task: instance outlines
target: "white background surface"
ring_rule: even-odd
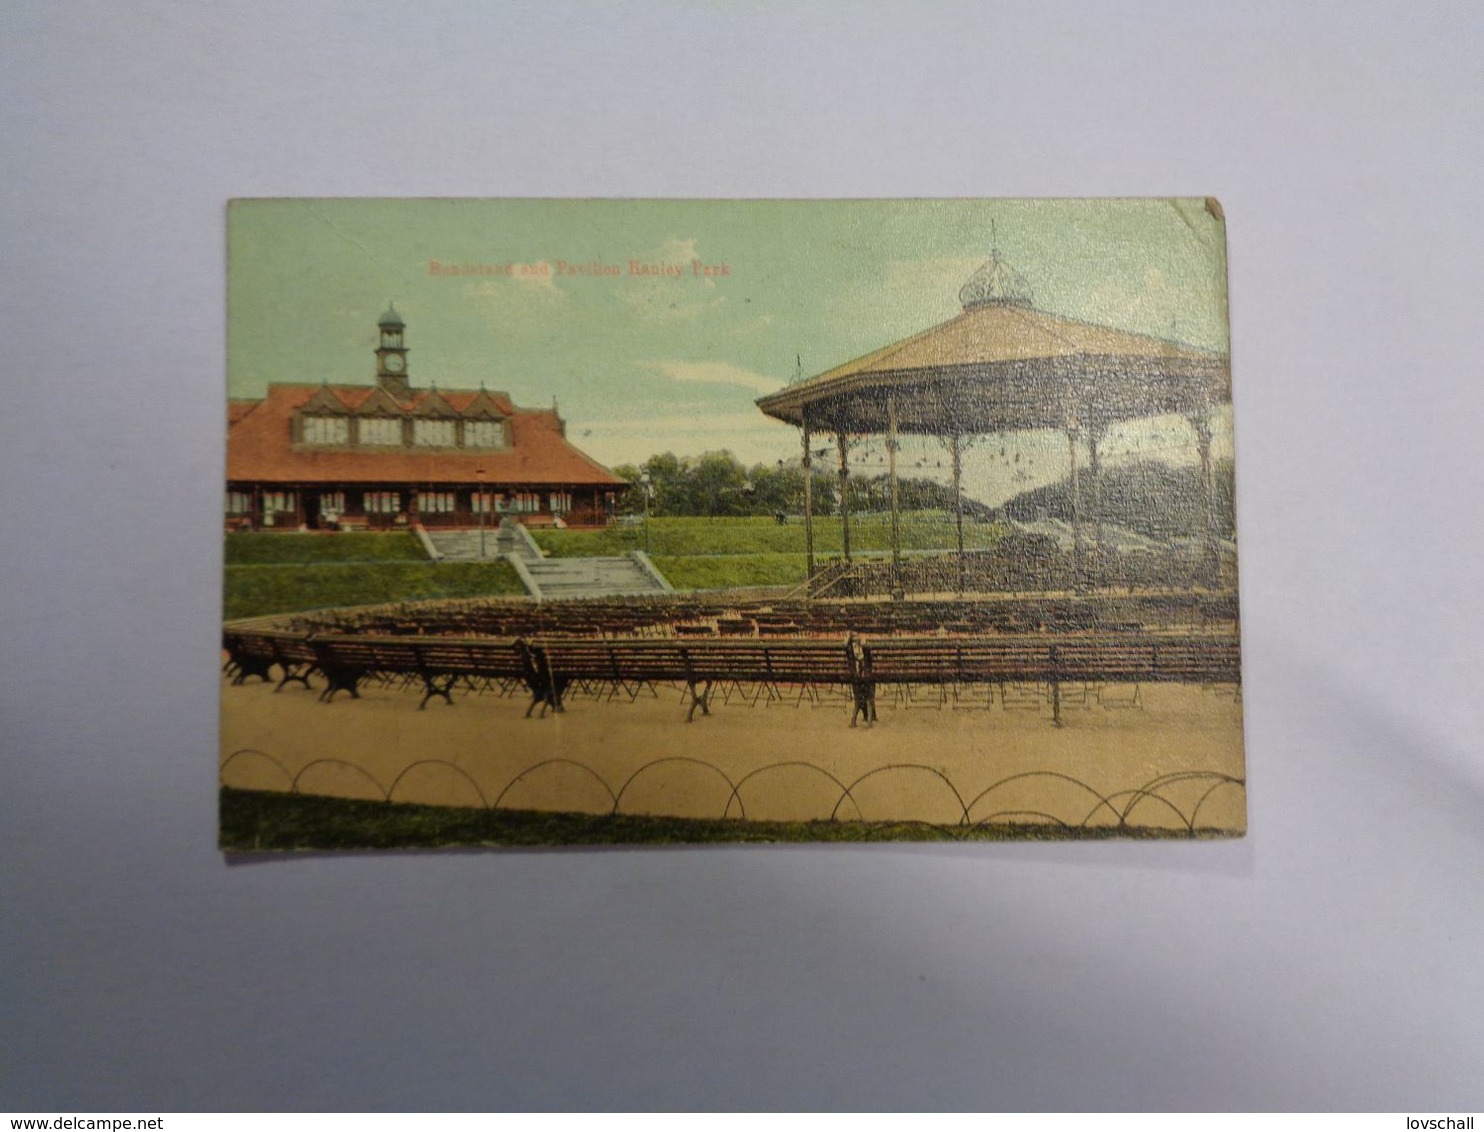
[[[0,1106],[41,1110],[556,1107],[1479,1108],[1484,1090],[1484,774],[1481,660],[1480,100],[1484,24],[1477,5],[924,4],[920,6],[44,3],[9,3],[0,54],[0,315],[5,343],[0,431],[0,749],[3,753]],[[1229,222],[1252,835],[1239,844],[799,847],[321,856],[229,866],[214,849],[225,202],[232,195],[1219,195]]]

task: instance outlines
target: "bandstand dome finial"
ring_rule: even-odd
[[[996,304],[1030,307],[1033,303],[1033,296],[1028,280],[1001,259],[997,248],[993,248],[988,259],[960,289],[959,299],[966,311],[987,305]]]

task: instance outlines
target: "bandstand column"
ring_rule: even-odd
[[[852,560],[849,510],[847,494],[848,480],[848,442],[846,433],[842,430],[836,433],[839,457],[839,502],[842,526],[843,557],[847,564]]]
[[[1106,431],[1106,424],[1089,424],[1089,471],[1092,488],[1092,512],[1093,518],[1096,568],[1093,575],[1095,581],[1103,581],[1108,559],[1103,518],[1100,443]]]
[[[806,548],[806,580],[811,582],[815,571],[813,524],[811,433],[807,412],[801,413],[802,438],[802,461],[804,496],[804,513]]]
[[[1203,412],[1190,414],[1188,418],[1196,433],[1200,469],[1203,521],[1203,573],[1209,585],[1216,587],[1219,583],[1220,565],[1216,539],[1215,496],[1211,456],[1212,432],[1208,415]]]
[[[955,514],[957,558],[957,593],[962,595],[965,589],[965,576],[963,518],[963,503],[961,477],[961,437],[955,432],[951,438],[951,456]]]
[[[1081,493],[1077,449],[1081,426],[1075,416],[1070,416],[1066,429],[1069,449],[1071,506],[1073,533],[1073,562],[1074,588],[1083,588],[1083,565],[1084,551],[1081,524]]]
[[[892,596],[900,600],[904,595],[901,578],[899,523],[899,486],[897,472],[898,423],[896,399],[894,392],[889,391],[887,395],[888,423],[888,464],[890,491],[890,530],[892,557]]]

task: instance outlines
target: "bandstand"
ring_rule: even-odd
[[[1221,552],[1217,529],[1211,453],[1213,412],[1231,401],[1228,358],[1173,341],[1076,320],[1036,308],[1028,281],[994,252],[960,290],[961,313],[946,322],[757,400],[766,415],[801,428],[807,568],[811,582],[821,577],[814,551],[813,463],[820,434],[831,436],[838,454],[844,568],[852,563],[847,485],[852,437],[885,437],[890,489],[891,592],[904,596],[897,452],[903,435],[931,436],[945,441],[950,451],[957,541],[957,591],[966,590],[962,473],[963,451],[975,436],[1052,429],[1066,435],[1073,530],[1072,572],[1077,590],[1096,586],[1108,557],[1103,530],[1101,443],[1114,423],[1177,414],[1191,422],[1200,469],[1203,521],[1199,581],[1209,589],[1221,585]],[[1090,519],[1097,566],[1088,561],[1086,537]],[[1084,476],[1078,452],[1085,437],[1087,456]]]

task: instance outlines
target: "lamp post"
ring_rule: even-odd
[[[643,471],[639,477],[644,499],[644,541],[646,556],[650,551],[650,506],[654,489],[651,474],[647,471]]]
[[[480,556],[481,562],[486,557],[485,514],[486,500],[483,483],[484,469],[478,467],[475,472],[477,487],[475,503],[479,530]]]

